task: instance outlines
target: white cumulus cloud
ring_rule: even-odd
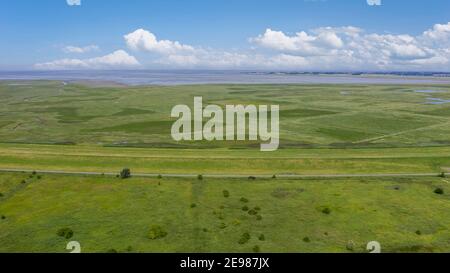
[[[80,6],[81,4],[81,0],[66,0],[67,4],[70,6]]]
[[[76,53],[80,54],[87,53],[93,51],[98,51],[99,49],[100,48],[96,45],[89,45],[87,46],[82,47],[72,46],[67,46],[63,48],[63,51],[66,53]]]
[[[119,50],[107,55],[99,57],[86,59],[62,59],[49,62],[36,64],[35,67],[37,69],[46,70],[50,70],[91,69],[122,69],[138,67],[140,64],[135,57],[132,56],[123,50]]]
[[[382,0],[367,0],[367,4],[371,6],[380,6],[382,4],[381,1]]]
[[[193,47],[188,45],[184,45],[176,41],[164,40],[158,40],[154,34],[146,30],[142,29],[139,29],[135,31],[124,36],[126,43],[128,47],[134,50],[140,50],[158,53],[163,54],[173,54],[186,52],[190,52],[195,51]]]

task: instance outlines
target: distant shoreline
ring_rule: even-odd
[[[277,72],[251,71],[182,71],[153,71],[147,70],[99,71],[24,71],[14,72],[0,71],[0,81],[29,81],[44,80],[57,81],[103,87],[148,86],[167,86],[190,85],[225,84],[392,84],[396,85],[419,84],[423,84],[427,85],[432,84],[440,85],[445,84],[450,84],[450,73],[432,72],[391,72],[387,73],[375,72]]]

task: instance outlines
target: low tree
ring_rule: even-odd
[[[124,168],[120,173],[120,178],[122,179],[126,179],[131,177],[131,170],[128,168]]]

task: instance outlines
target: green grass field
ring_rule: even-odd
[[[450,249],[450,218],[448,214],[450,207],[450,194],[438,195],[433,192],[438,186],[449,192],[450,184],[439,178],[430,178],[425,180],[407,179],[337,179],[288,181],[284,180],[259,180],[255,181],[210,179],[199,181],[195,179],[162,179],[132,178],[128,180],[106,177],[101,178],[77,176],[42,175],[41,179],[29,178],[29,174],[0,174],[0,190],[5,194],[0,200],[0,214],[7,218],[0,220],[0,252],[66,252],[65,247],[70,240],[80,241],[83,252],[106,252],[112,249],[123,252],[252,252],[256,245],[264,252],[365,252],[365,245],[371,241],[380,241],[384,252],[444,252]],[[160,226],[168,234],[164,238],[153,240],[148,237],[148,232],[154,224]],[[67,240],[57,235],[59,228],[71,228],[75,234]],[[239,244],[243,233],[249,233],[251,237],[247,243]],[[245,205],[251,210],[258,207],[257,215],[252,215],[242,209]],[[224,196],[224,191],[229,191],[229,197]],[[240,198],[247,198],[247,203],[242,202]],[[329,214],[323,213],[326,208],[330,210]]]
[[[83,252],[105,252],[113,249],[122,252],[252,252],[258,249],[263,252],[365,252],[367,242],[379,241],[384,252],[450,252],[450,179],[437,177],[439,173],[450,172],[450,104],[429,104],[429,98],[450,99],[450,86],[322,85],[210,85],[159,87],[99,87],[50,81],[20,82],[2,81],[0,85],[0,209],[0,226],[0,252],[64,252],[68,240],[80,241]],[[204,104],[280,104],[280,150],[269,153],[261,153],[257,142],[174,142],[170,135],[172,107],[178,104],[192,105],[194,96],[203,96]],[[117,173],[125,167],[130,168],[133,174],[163,174],[163,179],[139,177],[123,180],[110,176],[87,175],[11,173],[6,170],[26,170],[76,172]],[[311,175],[311,178],[246,179],[257,175]],[[155,224],[168,234],[164,238],[150,239],[148,234]],[[58,229],[69,228],[75,233],[70,240],[57,235]],[[210,178],[206,175],[244,175],[243,178]],[[374,175],[370,177],[336,177],[339,175]],[[187,176],[205,175],[202,181]],[[436,90],[440,93],[418,92],[421,90]],[[437,188],[443,189],[443,194],[434,193]],[[169,175],[187,175],[175,179]],[[241,240],[247,232],[250,240]],[[378,177],[390,174],[398,175],[394,177]]]

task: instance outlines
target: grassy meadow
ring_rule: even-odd
[[[83,252],[364,252],[368,241],[380,241],[383,252],[450,252],[450,180],[437,174],[450,171],[450,103],[439,104],[431,98],[450,99],[450,85],[222,85],[170,86],[140,86],[132,87],[92,85],[51,81],[0,81],[0,252],[69,252],[64,248],[69,241],[80,241]],[[280,150],[268,153],[259,152],[259,143],[247,141],[199,142],[176,142],[171,139],[171,108],[178,104],[193,105],[193,96],[202,96],[204,104],[247,104],[280,105]],[[123,180],[113,176],[48,174],[44,171],[117,173],[124,168],[130,168],[132,173],[161,174],[162,178],[138,177]],[[318,177],[290,179],[207,178],[207,175],[233,175],[256,176],[309,175]],[[203,179],[168,176],[177,175],[206,175]],[[331,177],[334,175],[374,175],[370,177]],[[28,171],[11,173],[7,170],[38,170],[36,175]],[[73,234],[60,236],[62,229],[70,230]],[[396,177],[377,177],[396,173]]]
[[[439,178],[431,178],[424,180],[411,178],[395,179],[326,179],[290,181],[286,180],[206,179],[169,179],[133,178],[126,180],[109,177],[91,177],[59,175],[36,175],[32,177],[28,174],[0,174],[0,188],[4,195],[0,200],[0,214],[7,218],[0,220],[0,252],[65,252],[66,243],[73,240],[80,241],[83,252],[106,252],[114,250],[118,252],[254,252],[256,245],[261,252],[365,252],[366,244],[371,241],[380,241],[384,252],[447,252],[450,247],[450,218],[448,214],[450,207],[450,194],[439,195],[432,192],[439,187],[450,192],[450,184]],[[155,240],[148,237],[149,229],[156,224],[167,233],[165,237]],[[74,236],[68,239],[56,235],[60,228],[71,228]],[[251,238],[244,242],[240,240],[246,232]]]

